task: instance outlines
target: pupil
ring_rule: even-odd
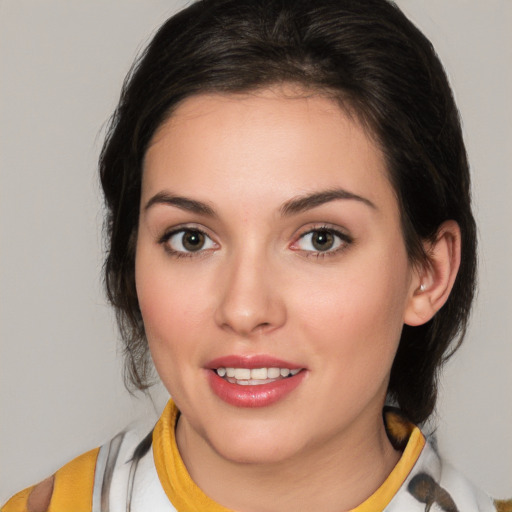
[[[315,249],[322,251],[329,250],[333,246],[334,240],[334,236],[329,232],[324,230],[322,231],[317,231],[313,236],[312,242]]]
[[[195,231],[191,231],[185,233],[183,237],[183,245],[187,250],[192,251],[197,251],[203,247],[204,243],[204,236],[202,233]]]

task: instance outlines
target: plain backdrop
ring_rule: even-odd
[[[16,491],[46,477],[71,458],[105,441],[138,416],[152,422],[167,397],[157,389],[154,405],[147,400],[131,398],[123,388],[115,322],[103,296],[100,275],[102,263],[102,204],[96,173],[96,163],[105,124],[116,103],[122,81],[138,51],[164,19],[186,3],[178,0],[0,0],[0,464],[0,503]],[[480,233],[480,287],[471,327],[464,346],[446,368],[435,425],[441,450],[456,466],[495,497],[512,496],[512,273],[510,259],[512,252],[512,125],[512,0],[399,0],[399,4],[432,41],[448,71],[462,115],[473,175],[475,207]]]

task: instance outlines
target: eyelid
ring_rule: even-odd
[[[352,244],[354,240],[353,237],[348,234],[338,227],[325,224],[320,224],[306,229],[298,234],[295,238],[295,240],[290,246],[291,249],[302,253],[306,256],[324,257],[337,255],[339,253],[345,250],[348,246]],[[331,233],[340,240],[339,246],[333,249],[329,249],[324,251],[318,250],[310,250],[302,249],[297,246],[300,240],[304,239],[308,235],[312,234],[320,231],[325,231]]]
[[[196,224],[181,224],[168,229],[157,239],[157,243],[164,246],[166,252],[174,256],[181,257],[197,257],[216,248],[220,245],[215,241],[214,237],[210,235],[206,229]],[[195,232],[200,233],[209,240],[216,247],[210,247],[198,249],[197,251],[177,250],[170,247],[168,243],[171,238],[182,232]]]
[[[210,236],[206,229],[198,224],[192,223],[185,223],[181,224],[178,224],[171,227],[168,227],[162,230],[163,234],[158,236],[157,241],[158,243],[162,243],[169,239],[173,235],[181,231],[197,231],[203,233],[208,236]]]

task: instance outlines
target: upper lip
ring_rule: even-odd
[[[208,362],[205,367],[209,369],[216,369],[221,367],[226,368],[246,368],[251,369],[277,367],[276,368],[300,369],[304,368],[304,366],[280,359],[269,355],[261,354],[254,354],[252,355],[227,355],[216,358]]]

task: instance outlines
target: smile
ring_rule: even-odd
[[[215,371],[219,377],[232,384],[243,385],[262,385],[278,381],[295,375],[300,372],[301,369],[294,369],[274,367],[252,368],[253,369],[248,368],[219,367]]]
[[[232,406],[246,408],[256,408],[269,406],[282,401],[296,390],[306,378],[309,372],[304,368],[270,367],[252,368],[219,366],[210,369],[206,372],[207,380],[211,389],[216,396],[226,403]]]

